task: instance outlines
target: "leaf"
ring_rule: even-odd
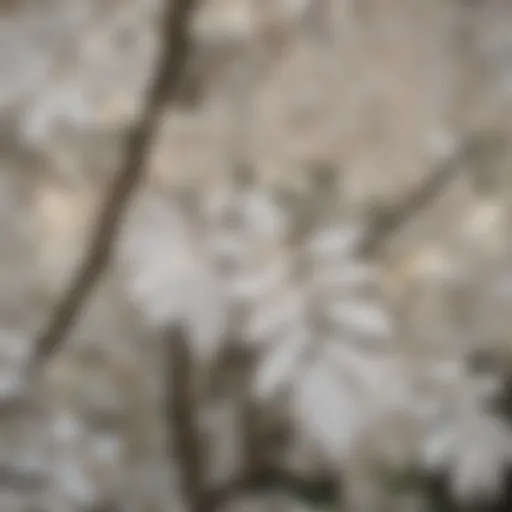
[[[248,196],[245,206],[247,218],[250,230],[254,232],[257,237],[267,241],[282,239],[287,227],[288,222],[284,213],[272,199],[273,198],[263,191],[256,191]]]
[[[288,338],[278,342],[274,348],[270,350],[257,370],[253,386],[256,397],[260,400],[270,400],[278,391],[281,386],[292,379],[296,371],[298,365],[309,341],[303,330],[291,334]]]
[[[182,306],[180,314],[184,320],[189,332],[194,355],[202,361],[210,361],[217,356],[223,345],[225,340],[224,334],[227,328],[228,303],[220,288],[220,284],[205,272],[199,272],[189,284],[187,288],[181,296]]]
[[[312,236],[308,244],[309,252],[313,255],[318,257],[339,256],[347,255],[356,248],[362,237],[362,233],[360,229],[353,227],[333,227],[321,230]]]
[[[277,258],[275,261],[269,262],[261,272],[244,273],[231,281],[228,287],[231,295],[235,300],[250,301],[260,300],[272,293],[277,292],[287,280],[289,271],[288,262],[283,258]]]
[[[392,333],[392,324],[391,319],[385,310],[379,305],[373,302],[357,300],[342,300],[328,305],[328,314],[330,319],[338,325],[346,329],[355,335],[367,336],[375,338],[382,337],[389,337]]]
[[[338,464],[342,464],[355,438],[365,422],[365,417],[358,401],[341,383],[332,367],[324,359],[318,359],[296,383],[292,406],[297,425],[318,447],[326,458]]]
[[[139,305],[141,310],[150,321],[159,325],[172,319],[177,313],[183,289],[187,289],[189,277],[196,274],[200,261],[192,249],[185,223],[178,213],[158,198],[149,195],[141,204],[133,220],[129,222],[121,239],[120,255],[127,268],[126,286],[130,298]]]
[[[337,261],[332,264],[324,263],[316,266],[313,271],[312,280],[312,284],[315,289],[329,291],[337,291],[343,293],[353,293],[359,287],[365,287],[371,285],[376,282],[378,277],[374,267],[370,265],[363,263],[350,262],[349,264],[341,264]]]
[[[457,442],[458,434],[457,430],[452,427],[444,426],[444,428],[436,429],[438,430],[428,437],[423,446],[422,453],[424,463],[429,470],[433,470],[446,469],[454,455],[454,449]]]
[[[463,429],[460,433],[454,467],[451,475],[453,492],[458,499],[469,500],[476,498],[486,498],[497,496],[502,489],[504,483],[503,479],[510,460],[511,453],[510,449],[511,439],[510,433],[500,422],[492,419],[480,416],[471,418],[464,418]]]
[[[295,327],[302,326],[304,314],[304,305],[303,298],[300,291],[293,290],[283,297],[279,297],[273,300],[268,300],[262,303],[259,308],[254,313],[247,326],[247,338],[253,343],[259,343],[267,341],[276,340],[288,329],[294,330]]]

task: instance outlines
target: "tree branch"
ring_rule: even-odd
[[[118,227],[131,199],[143,177],[151,142],[157,130],[159,119],[168,102],[175,99],[180,91],[180,84],[183,77],[190,48],[189,29],[190,22],[197,0],[167,0],[168,5],[162,28],[162,43],[161,54],[152,83],[147,94],[142,114],[138,122],[131,130],[126,139],[120,168],[108,192],[104,206],[98,217],[86,256],[69,287],[57,306],[46,328],[36,341],[32,364],[36,367],[43,363],[57,350],[62,346],[68,333],[82,310],[85,302],[110,262]]]
[[[452,156],[442,162],[430,173],[426,177],[412,193],[406,196],[404,200],[397,206],[389,210],[375,212],[367,235],[362,244],[362,251],[364,255],[372,256],[378,252],[403,228],[410,223],[430,204],[464,171],[464,164],[472,154],[477,140],[471,136]]]
[[[166,395],[165,410],[166,428],[168,439],[168,460],[177,460],[181,470],[181,482],[184,495],[189,508],[190,512],[210,512],[214,510],[203,488],[203,481],[204,463],[203,458],[204,448],[201,434],[197,420],[197,411],[198,407],[195,389],[193,360],[190,351],[190,344],[183,326],[174,326],[165,341],[166,345],[165,391]]]

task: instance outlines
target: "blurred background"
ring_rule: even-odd
[[[285,512],[334,511],[361,512],[512,511],[512,157],[512,2],[501,0],[198,0],[188,28],[191,44],[178,96],[162,114],[143,175],[115,241],[115,254],[62,347],[48,360],[36,385],[27,385],[25,369],[35,344],[88,251],[91,232],[121,162],[126,133],[139,120],[161,47],[161,19],[168,0],[1,0],[0,5],[0,508],[2,512]],[[420,205],[422,186],[440,172],[449,177]],[[400,230],[385,230],[396,211],[401,211]],[[378,243],[367,244],[383,231]]]

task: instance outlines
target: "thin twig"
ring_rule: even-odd
[[[443,161],[430,173],[426,177],[412,193],[406,196],[403,202],[389,211],[377,212],[369,231],[362,244],[362,253],[368,256],[373,256],[386,246],[393,237],[402,229],[413,221],[429,205],[440,196],[443,191],[465,170],[464,164],[467,160],[475,145],[475,139],[469,138],[452,156]]]
[[[109,264],[119,224],[132,196],[143,178],[145,165],[148,159],[150,146],[158,127],[159,120],[168,102],[176,98],[185,69],[190,48],[189,31],[190,22],[197,0],[168,0],[168,5],[163,24],[162,45],[161,56],[150,88],[148,92],[141,117],[126,138],[121,165],[108,193],[104,206],[98,217],[87,254],[64,296],[58,304],[48,325],[36,341],[32,364],[36,367],[44,362],[65,343],[66,336],[81,312],[85,302]]]
[[[183,492],[190,512],[209,512],[214,510],[211,505],[203,489],[204,453],[202,438],[197,421],[197,401],[196,397],[192,356],[190,352],[190,343],[182,326],[174,326],[166,340],[166,350],[165,389],[166,395],[165,414],[167,426],[169,460],[177,460],[180,464]]]

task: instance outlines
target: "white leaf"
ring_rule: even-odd
[[[356,247],[361,238],[361,230],[353,227],[333,227],[324,229],[314,235],[308,244],[309,251],[313,254],[320,257],[333,256],[346,256]]]
[[[254,390],[256,397],[260,400],[270,400],[278,391],[280,386],[290,380],[293,376],[309,341],[305,335],[303,330],[297,332],[280,342],[270,350],[257,370],[254,383]]]
[[[5,329],[0,329],[0,402],[20,397],[24,390],[25,381],[23,377],[23,366],[26,362],[30,354],[31,345],[29,339],[23,336],[21,332]]]
[[[256,235],[261,237],[266,240],[273,240],[280,239],[283,235],[287,227],[287,221],[283,213],[267,194],[263,192],[257,192],[248,196],[245,204],[247,219],[250,224],[250,228]]]
[[[279,259],[276,261],[268,264],[262,272],[246,273],[232,280],[229,286],[230,293],[233,299],[243,301],[252,301],[257,300],[276,292],[286,281],[289,269],[284,259]]]
[[[313,270],[312,281],[313,286],[317,289],[330,291],[351,292],[358,287],[364,287],[376,282],[378,277],[375,268],[367,264],[351,262],[348,265],[335,262],[333,264],[323,263],[319,265]]]
[[[282,316],[280,312],[276,309],[274,304],[266,304],[261,306],[249,320],[246,330],[246,338],[252,343],[258,343],[263,341],[267,341],[277,334],[278,334],[283,325]]]
[[[243,274],[243,275],[235,277],[227,282],[228,293],[233,300],[242,303],[251,303],[266,296],[271,293],[273,282],[269,282],[265,278],[258,274]]]
[[[380,306],[371,302],[350,300],[343,300],[329,305],[328,310],[329,317],[332,321],[356,335],[375,337],[389,337],[392,333],[392,325],[390,317],[384,309]]]
[[[510,434],[493,421],[480,418],[474,418],[464,424],[465,431],[459,439],[458,452],[452,478],[452,485],[455,496],[461,500],[470,500],[476,497],[496,496],[502,488],[505,469],[510,462],[510,454],[507,449],[510,445]]]
[[[210,277],[204,273],[199,273],[189,284],[186,294],[181,296],[182,304],[182,316],[188,329],[194,353],[202,361],[212,360],[219,352],[225,339],[224,335],[227,324],[227,317],[228,305],[226,299],[221,292],[220,286]]]
[[[302,295],[297,291],[292,291],[284,297],[277,297],[273,300],[268,300],[261,304],[249,321],[247,327],[247,337],[250,342],[258,343],[275,339],[286,329],[302,325],[304,305]]]
[[[70,457],[57,461],[53,470],[54,476],[60,487],[66,494],[81,503],[86,504],[92,503],[96,497],[97,490],[86,473],[83,462]]]
[[[371,406],[372,414],[379,414],[382,410],[403,405],[406,398],[406,393],[408,386],[405,374],[397,361],[371,352],[361,350],[351,345],[340,343],[338,339],[324,342],[324,353],[329,362],[341,378],[352,385],[353,389],[357,389],[360,401]]]
[[[234,232],[226,230],[226,232],[215,233],[209,240],[209,248],[212,254],[215,259],[227,259],[238,264],[248,260],[251,255],[250,247],[245,239]]]
[[[365,418],[361,406],[355,397],[343,387],[332,369],[325,361],[319,360],[307,371],[297,383],[293,403],[293,407],[297,426],[315,443],[325,456],[337,463],[342,463],[351,445],[365,422]]]
[[[453,428],[446,428],[439,429],[432,435],[427,438],[422,450],[422,457],[427,469],[433,471],[446,469],[452,461],[454,454],[454,450],[457,442],[458,432]]]

